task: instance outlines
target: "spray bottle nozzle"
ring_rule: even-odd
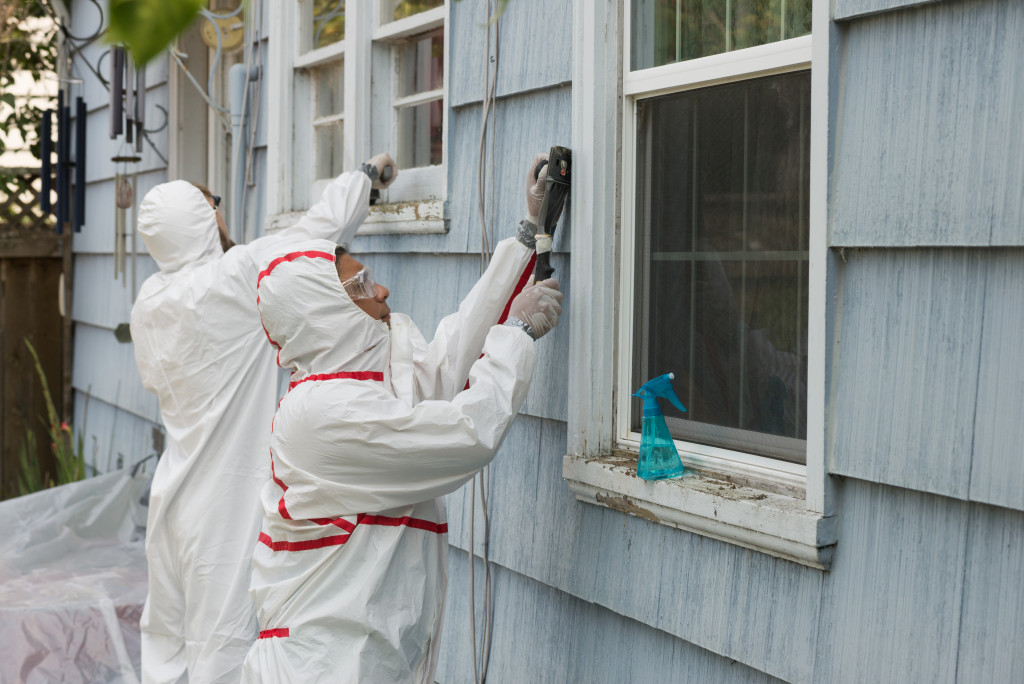
[[[658,402],[658,398],[665,398],[670,400],[679,410],[684,412],[687,410],[675,393],[671,382],[674,378],[674,373],[667,373],[656,377],[643,384],[633,396],[643,398],[643,416],[663,415]]]

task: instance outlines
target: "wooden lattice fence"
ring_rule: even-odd
[[[33,234],[42,231],[53,231],[54,221],[52,215],[44,213],[41,207],[42,185],[39,169],[23,168],[0,168],[0,228],[7,238],[20,234]],[[51,192],[51,203],[56,201],[55,193]]]
[[[36,448],[34,456],[44,472],[53,472],[54,462],[45,428],[39,419],[47,413],[41,385],[24,340],[29,339],[37,351],[58,411],[67,417],[70,405],[70,318],[62,315],[59,300],[62,295],[62,279],[66,288],[70,281],[70,235],[56,235],[53,215],[43,212],[40,201],[41,185],[39,169],[0,168],[0,498],[14,494],[19,467],[18,451],[30,430],[36,435]],[[65,307],[69,300],[66,290],[63,295]],[[53,192],[50,201],[57,200]]]

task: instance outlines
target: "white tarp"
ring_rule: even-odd
[[[0,681],[6,684],[46,682],[128,684],[138,682],[140,663],[139,620],[148,589],[144,542],[146,507],[141,499],[147,494],[150,476],[123,470],[1,502],[0,506],[0,609]]]

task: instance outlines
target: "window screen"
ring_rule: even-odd
[[[689,411],[680,413],[665,402],[664,410],[670,430],[677,439],[750,452],[801,463],[805,461],[807,337],[809,109],[810,75],[807,71],[754,79],[638,101],[637,106],[637,213],[632,391],[655,375],[674,371],[676,391]],[[640,402],[634,399],[630,418],[635,430],[640,431]]]

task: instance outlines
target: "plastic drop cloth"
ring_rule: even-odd
[[[150,476],[124,470],[0,502],[0,572],[0,681],[5,684],[46,682],[85,683],[130,683],[140,681],[140,618],[147,591],[147,572],[144,545],[146,507],[141,501],[148,489]]]

